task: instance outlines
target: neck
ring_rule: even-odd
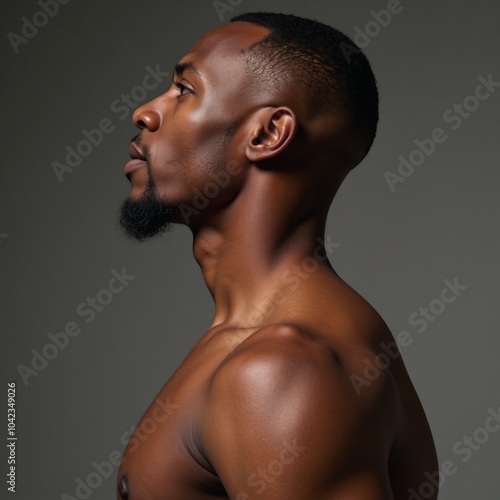
[[[323,238],[327,211],[323,210],[321,214],[311,212],[303,201],[313,197],[304,197],[300,182],[284,183],[279,174],[266,172],[253,177],[230,205],[193,231],[194,237],[193,251],[215,303],[215,314],[212,326],[221,325],[249,328],[262,325],[272,321],[272,314],[268,311],[270,304],[281,302],[286,295],[292,292],[293,286],[286,286],[286,278],[295,272],[299,277],[303,266],[315,259],[318,268],[330,269],[323,245]],[[275,300],[276,294],[280,294],[280,300]]]

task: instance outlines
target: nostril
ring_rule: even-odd
[[[142,130],[146,129],[150,131],[156,131],[160,127],[161,121],[161,117],[157,110],[144,106],[137,109],[134,113],[132,118],[135,125]]]

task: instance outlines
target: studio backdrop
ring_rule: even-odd
[[[131,188],[123,172],[130,140],[138,131],[130,120],[134,109],[169,89],[174,65],[201,35],[241,13],[258,10],[291,13],[329,23],[355,40],[370,60],[379,85],[381,108],[378,134],[370,154],[344,181],[330,211],[325,238],[331,244],[330,261],[341,277],[373,305],[391,328],[428,417],[439,453],[440,477],[431,477],[414,498],[424,498],[440,481],[442,500],[500,499],[500,390],[499,289],[500,85],[498,3],[491,0],[379,0],[293,1],[289,0],[145,1],[20,0],[4,2],[0,22],[2,37],[0,231],[2,418],[2,498],[107,500],[115,497],[115,480],[121,455],[135,425],[191,346],[209,328],[214,308],[191,250],[191,232],[180,225],[161,239],[140,245],[125,238],[116,225],[119,208]]]

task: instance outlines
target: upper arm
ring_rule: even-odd
[[[203,411],[202,438],[203,450],[216,471],[231,499],[244,500],[257,497],[263,499],[320,499],[337,489],[355,468],[363,467],[362,460],[370,460],[371,451],[364,448],[368,434],[366,409],[332,351],[323,345],[307,339],[302,332],[289,327],[278,329],[272,328],[233,354],[218,370],[211,383]]]

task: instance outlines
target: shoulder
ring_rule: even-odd
[[[246,398],[245,389],[249,390],[254,395],[268,396],[274,392],[287,393],[307,390],[309,395],[323,393],[325,404],[330,398],[338,405],[340,400],[345,404],[349,403],[354,408],[360,404],[359,392],[353,390],[352,375],[365,366],[363,362],[374,356],[374,352],[365,347],[347,348],[334,345],[318,332],[309,329],[299,324],[281,323],[266,326],[257,331],[235,349],[216,370],[210,382],[209,396],[217,398],[227,395],[233,399],[242,393]],[[380,373],[380,386],[390,382],[389,374]],[[233,389],[237,394],[232,394]]]
[[[236,394],[230,394],[234,388],[239,395],[246,389],[256,396],[260,394],[265,397],[274,392],[295,391],[310,384],[315,386],[316,390],[320,389],[320,381],[341,376],[341,364],[338,356],[333,347],[319,336],[299,325],[282,323],[263,327],[242,343],[229,355],[215,372],[211,382],[212,395],[216,397],[226,394],[233,398]]]
[[[327,477],[332,469],[349,467],[350,461],[367,454],[367,446],[384,453],[382,442],[388,437],[381,434],[374,436],[369,427],[377,413],[381,394],[375,398],[357,395],[349,378],[350,367],[339,353],[320,336],[299,325],[281,324],[265,326],[233,351],[214,374],[207,391],[203,414],[202,439],[207,456],[217,470],[234,471],[228,461],[239,460],[240,466],[247,472],[258,464],[273,460],[286,448],[285,443],[295,443],[295,450],[301,450],[302,463],[315,468],[314,477],[321,482],[323,473]],[[384,382],[378,383],[383,393]]]

